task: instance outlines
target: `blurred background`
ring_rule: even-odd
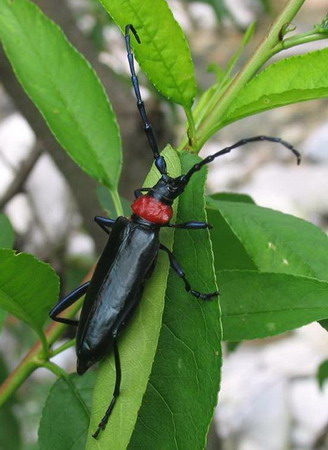
[[[8,215],[16,233],[16,249],[34,254],[51,264],[62,277],[64,293],[77,286],[103,247],[107,236],[92,222],[95,215],[104,213],[99,201],[105,193],[66,156],[52,136],[40,115],[21,89],[3,53],[0,48],[0,209]],[[317,323],[271,339],[243,343],[233,350],[226,348],[220,401],[209,436],[208,449],[213,450],[247,450],[328,449],[328,388],[320,389],[316,377],[320,363],[328,358],[328,335]],[[250,194],[258,204],[292,214],[312,222],[327,232],[328,226],[328,103],[325,99],[292,105],[249,118],[227,127],[206,144],[201,154],[205,156],[242,138],[260,134],[279,136],[293,144],[303,155],[302,165],[297,167],[293,158],[278,146],[263,143],[242,149],[215,161],[210,167],[208,192],[238,192]],[[43,11],[62,27],[70,40],[90,61],[103,81],[119,121],[124,144],[124,164],[120,192],[128,201],[132,200],[133,190],[141,186],[151,164],[151,155],[142,129],[131,86],[122,35],[96,0],[35,0]],[[264,36],[273,18],[286,2],[263,0],[168,0],[170,6],[189,39],[197,74],[200,92],[214,82],[218,65],[224,67],[238,48],[244,32],[251,22],[257,22],[255,35],[240,60],[240,66]],[[48,390],[54,379],[52,374],[39,369],[18,391],[13,405],[0,415],[1,424],[5,413],[7,428],[0,426],[0,450],[17,449],[8,438],[8,431],[21,437],[21,448],[25,450],[37,449],[37,429]],[[161,148],[167,143],[178,144],[184,130],[184,116],[180,109],[171,105],[159,96],[140,71],[139,76],[147,109]],[[9,317],[0,339],[0,381],[14,368],[35,340],[34,334],[28,327]],[[321,0],[308,0],[293,23],[299,32],[305,32],[322,21],[327,12]],[[75,371],[75,350],[68,350],[56,361],[68,370]],[[325,40],[292,49],[292,55],[328,46]],[[115,214],[110,204],[106,207],[114,218]]]

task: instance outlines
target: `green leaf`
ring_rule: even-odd
[[[2,214],[0,214],[0,248],[12,248],[13,244],[14,244],[15,236],[14,231],[10,222],[6,215]],[[3,322],[4,322],[6,316],[6,312],[4,310],[0,309],[0,330],[1,330]]]
[[[18,254],[10,250],[0,250],[0,307],[24,321],[39,334],[40,338],[43,339],[42,327],[45,321],[48,317],[49,309],[55,304],[58,297],[59,285],[58,277],[50,266],[38,260],[31,255],[22,253]]]
[[[328,95],[328,76],[326,68],[327,66],[328,48],[321,50],[312,52],[302,55],[289,57],[270,65],[264,70],[257,75],[238,93],[224,119],[219,118],[216,126],[221,128],[227,124],[248,116],[264,111],[293,103],[325,97]]]
[[[223,271],[217,273],[221,295],[222,318],[224,339],[230,341],[237,341],[247,339],[256,339],[276,335],[321,319],[328,318],[328,283],[311,278],[279,273],[262,273],[254,271],[236,271]]]
[[[10,222],[6,215],[2,214],[0,214],[0,248],[12,248],[13,244],[14,244],[15,236],[14,231]]]
[[[244,203],[227,202],[217,201],[215,211],[213,202],[211,203],[210,222],[213,226],[213,243],[217,269],[257,269],[261,271],[287,273],[312,277],[328,281],[328,237],[324,232],[315,226],[301,219],[266,208],[259,207],[255,205]],[[239,255],[243,258],[241,263],[238,259]],[[233,251],[236,246],[239,251]],[[225,240],[227,234],[229,238]],[[233,247],[228,246],[232,243]]]
[[[16,410],[20,410],[19,404],[18,406],[15,394],[0,408],[0,421],[1,425],[0,430],[0,446],[1,450],[22,450],[22,439],[20,427],[20,423],[14,413],[14,406]],[[5,363],[0,353],[0,385],[2,384],[9,374]]]
[[[39,109],[59,143],[65,148],[74,161],[78,164],[89,174],[113,190],[117,187],[121,165],[121,144],[118,126],[113,112],[103,87],[96,74],[81,54],[69,43],[59,27],[47,18],[34,3],[27,0],[0,0],[0,37],[6,53],[22,86]]]
[[[107,450],[111,448],[116,450],[125,449],[128,444],[136,422],[138,413],[151,371],[160,331],[169,266],[168,258],[164,254],[160,254],[150,282],[146,284],[141,303],[129,325],[120,338],[119,347],[123,377],[120,397],[106,428],[97,441],[91,436],[95,431],[109,404],[114,387],[115,375],[113,356],[104,360],[100,365],[94,393],[89,435],[86,449]],[[177,176],[181,173],[179,160],[177,154],[172,148],[168,147],[162,154],[166,160],[169,172],[173,176]],[[173,238],[171,230],[162,230],[161,235],[161,241],[168,247],[172,246]],[[153,167],[145,182],[145,186],[154,185],[159,176],[159,172]]]
[[[328,360],[324,360],[320,365],[318,369],[317,377],[319,384],[320,388],[322,389],[328,377]]]
[[[327,332],[328,330],[328,319],[324,319],[324,320],[319,321],[319,323]]]
[[[223,192],[219,192],[221,193],[210,194],[212,195],[206,197],[206,205],[210,207],[212,203],[214,208],[216,208],[216,201],[226,201],[242,203],[248,203],[255,204],[255,202],[250,196],[246,194],[237,193]],[[214,199],[214,204],[213,202]]]
[[[137,59],[144,72],[157,89],[166,97],[172,101],[190,109],[196,94],[196,83],[194,69],[188,44],[179,24],[175,20],[166,0],[101,0],[105,8],[124,33],[126,24],[132,24],[136,29],[141,41],[140,45],[136,43],[135,37],[131,36],[131,42]]]
[[[169,276],[163,319],[163,323],[151,375],[139,414],[137,424],[128,447],[129,449],[152,448],[159,450],[173,449],[203,449],[206,445],[206,437],[216,403],[220,380],[221,354],[220,348],[221,330],[219,305],[216,296],[211,302],[197,299],[185,291],[182,281],[172,269]],[[173,253],[185,271],[188,280],[193,288],[202,292],[212,292],[216,290],[211,244],[207,230],[181,230],[175,230]],[[203,221],[207,220],[204,208],[204,185],[207,171],[202,171],[193,177],[193,182],[189,184],[185,192],[179,199],[178,212],[175,222],[179,223],[192,220]],[[182,174],[187,171],[198,159],[187,154],[181,154]]]
[[[217,202],[212,198],[207,204],[208,221],[212,225],[211,236],[216,270],[228,270],[233,269],[248,270],[256,270],[256,266],[244,246],[243,243],[235,233],[233,229],[222,214],[219,211],[218,205],[212,202]],[[213,209],[214,206],[217,209]]]
[[[87,432],[89,425],[92,395],[95,379],[95,372],[91,371],[81,377],[75,374],[69,376],[68,380],[61,378],[55,382],[50,391],[44,407],[38,433],[39,437],[39,450],[84,450],[87,436]]]
[[[97,441],[88,439],[87,449],[116,449],[155,448],[159,450],[171,448],[204,448],[205,438],[217,399],[220,362],[220,329],[218,301],[206,302],[197,299],[185,292],[182,280],[174,273],[170,273],[164,308],[163,304],[168,267],[168,257],[161,252],[154,273],[146,286],[145,294],[135,316],[119,342],[119,346],[122,363],[122,378],[121,395],[105,430]],[[210,242],[207,230],[176,230],[174,252],[184,268],[194,288],[207,292],[215,291]],[[207,220],[203,211],[205,173],[199,173],[179,200],[176,222],[191,220]],[[95,430],[110,401],[110,396],[103,396],[104,390],[112,392],[115,376],[106,361],[101,367],[93,402],[95,411],[91,420],[91,433]],[[165,155],[171,176],[178,176],[178,162],[175,152],[166,150]],[[171,230],[161,230],[161,240],[166,246],[171,247],[172,237]],[[195,161],[185,154],[182,159],[183,171]],[[147,186],[154,184],[155,177],[145,181]],[[162,326],[163,307],[164,313]]]
[[[1,329],[3,324],[6,317],[6,312],[4,310],[0,309],[0,331]]]

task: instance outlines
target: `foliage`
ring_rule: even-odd
[[[56,300],[58,288],[57,278],[50,267],[30,256],[12,252],[13,235],[8,221],[0,215],[0,265],[0,307],[29,324],[38,333],[41,341],[0,388],[0,403],[4,403],[36,367],[45,367],[62,377],[49,393],[39,431],[39,448],[84,448],[91,449],[158,448],[204,448],[219,386],[221,325],[218,302],[199,302],[185,292],[175,274],[170,273],[167,259],[161,256],[155,271],[146,288],[142,304],[120,343],[125,389],[105,431],[98,442],[90,437],[107,406],[114,379],[113,362],[111,356],[101,363],[90,413],[90,397],[93,384],[93,375],[88,373],[83,380],[68,376],[49,359],[73,343],[64,344],[54,351],[51,347],[63,333],[64,325],[57,324],[45,330],[46,313]],[[327,236],[313,225],[291,216],[256,206],[251,198],[227,194],[207,198],[205,207],[204,187],[206,174],[204,170],[197,174],[175,206],[175,218],[179,222],[208,219],[214,227],[212,231],[185,232],[183,240],[179,238],[180,230],[164,230],[162,240],[173,250],[196,289],[214,291],[217,276],[221,293],[223,339],[234,341],[272,336],[314,321],[328,318]],[[326,37],[325,20],[309,32],[287,38],[285,24],[292,21],[304,1],[291,0],[273,25],[266,39],[245,67],[238,74],[232,74],[236,62],[251,37],[252,29],[248,30],[241,46],[218,81],[193,103],[197,93],[194,69],[186,38],[164,0],[103,0],[104,7],[121,29],[130,22],[136,27],[141,40],[140,46],[132,37],[132,44],[139,64],[162,95],[184,107],[189,128],[178,149],[166,148],[164,152],[171,176],[185,173],[195,160],[195,154],[211,136],[227,124],[252,114],[291,103],[327,96],[326,49],[299,56],[286,58],[261,70],[264,64],[275,54],[286,48]],[[88,63],[69,43],[59,28],[28,0],[0,0],[0,40],[21,84],[39,109],[61,145],[83,170],[107,187],[112,197],[112,204],[106,200],[106,191],[102,190],[99,195],[108,208],[121,215],[122,208],[117,189],[121,164],[121,144],[116,118],[101,83]],[[145,184],[152,185],[159,175],[153,167]],[[77,306],[68,312],[68,318],[76,314]],[[86,437],[90,414],[92,427]]]

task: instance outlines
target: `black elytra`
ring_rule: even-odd
[[[158,252],[163,249],[168,255],[171,267],[182,280],[186,290],[192,295],[202,300],[210,300],[218,295],[218,292],[202,293],[192,288],[182,268],[170,250],[160,243],[159,232],[162,227],[195,230],[211,228],[208,223],[193,221],[177,224],[171,224],[172,212],[172,205],[175,199],[182,194],[193,175],[216,158],[248,143],[263,141],[268,141],[281,144],[293,153],[300,163],[300,154],[293,146],[277,137],[259,136],[243,139],[230,146],[224,148],[192,166],[186,174],[173,178],[168,175],[165,159],[161,155],[141,97],[138,80],[134,66],[134,58],[130,43],[130,32],[132,32],[136,40],[140,45],[140,39],[133,25],[127,25],[125,29],[125,40],[132,83],[145,132],[154,158],[155,165],[161,175],[159,181],[152,187],[135,190],[135,200],[132,206],[131,218],[119,217],[115,220],[96,216],[95,221],[109,236],[106,246],[98,262],[91,281],[85,283],[63,298],[50,312],[50,317],[54,320],[65,324],[77,326],[76,349],[77,359],[77,373],[81,375],[92,365],[110,353],[114,354],[116,377],[114,391],[110,404],[92,437],[97,438],[106,425],[119,395],[121,382],[121,367],[117,340],[122,330],[129,321],[141,299],[145,282],[151,275],[156,263]],[[58,315],[84,295],[85,297],[79,321],[58,317]]]

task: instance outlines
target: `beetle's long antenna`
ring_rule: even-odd
[[[131,76],[132,83],[137,101],[137,105],[142,121],[144,125],[144,129],[149,143],[154,156],[156,166],[159,171],[162,175],[167,174],[167,170],[165,160],[159,153],[158,145],[153,132],[152,127],[148,119],[145,107],[141,97],[138,78],[135,71],[134,62],[134,58],[130,43],[130,31],[132,32],[136,39],[139,44],[141,42],[136,30],[131,24],[127,24],[125,28],[125,38],[127,53]]]
[[[289,150],[296,156],[298,165],[301,161],[301,155],[292,145],[278,137],[262,136],[263,135],[249,138],[243,139],[230,146],[226,147],[214,154],[207,157],[203,160],[193,166],[187,173],[180,178],[183,184],[187,184],[193,174],[201,169],[205,165],[211,162],[216,158],[220,156],[228,153],[232,150],[236,148],[240,147],[252,142],[264,141],[268,141],[281,144]]]

